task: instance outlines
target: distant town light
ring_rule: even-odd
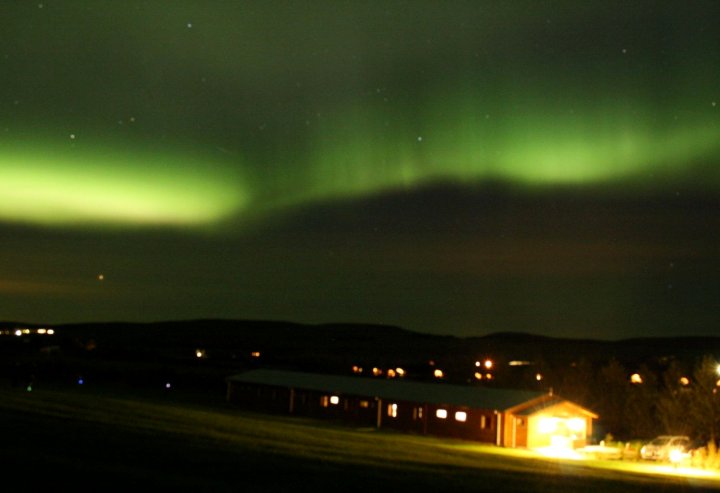
[[[531,363],[532,362],[520,360],[513,360],[508,363],[509,366],[529,366]]]
[[[41,329],[37,329],[37,333],[40,334],[46,334],[47,330],[43,328],[39,328]]]
[[[361,374],[363,372],[363,368],[359,366],[355,365],[353,365],[352,369],[353,373],[357,374]]]
[[[396,376],[396,372],[393,368],[387,370],[387,377],[390,378],[395,378]]]
[[[440,369],[435,369],[433,374],[435,378],[443,378],[444,376],[444,374],[442,370]]]
[[[201,359],[206,357],[206,351],[203,349],[198,348],[197,350],[196,348],[195,354],[198,359]]]
[[[493,379],[493,375],[491,373],[487,373],[486,372],[485,377],[487,380],[491,380]]]
[[[372,372],[373,376],[379,376],[383,374],[383,370],[377,367],[373,367]]]
[[[24,334],[30,334],[31,330],[30,332],[30,329],[23,329],[22,332]]]
[[[405,376],[406,373],[404,369],[399,367],[395,369],[395,370],[398,376],[401,377]]]
[[[84,380],[81,376],[79,379],[78,377],[77,384],[80,385],[84,385]]]
[[[172,386],[170,382],[166,382],[165,384],[165,388],[167,389],[171,389]]]
[[[720,374],[720,365],[719,363],[716,369],[716,372],[719,376]]]
[[[22,331],[21,329],[17,329],[16,331],[15,329],[14,335],[16,336],[20,336],[22,335]]]
[[[542,381],[543,379],[543,375],[539,373],[538,372],[535,376],[536,381]]]
[[[684,376],[679,379],[679,383],[684,386],[688,386],[690,383],[690,379]]]
[[[447,410],[443,409],[437,409],[436,412],[436,417],[440,419],[446,419],[447,417]]]
[[[339,404],[339,396],[333,395],[334,396],[330,396],[330,404],[335,405]]]
[[[255,358],[259,358],[261,356],[261,352],[259,351],[255,351],[251,352],[251,357]]]
[[[630,379],[631,383],[636,384],[642,384],[643,382],[642,376],[640,374],[636,373],[635,373],[631,375]]]
[[[481,362],[479,361],[475,361],[475,365],[476,367],[480,367],[481,366]]]
[[[483,374],[479,372],[475,372],[474,375],[474,377],[478,380],[482,380],[483,378]]]
[[[489,370],[493,368],[494,364],[492,360],[488,359],[486,359],[483,364],[485,368]]]
[[[47,329],[47,332],[45,332],[49,335],[53,335],[54,334],[54,330],[52,329]]]

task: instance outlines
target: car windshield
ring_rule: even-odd
[[[650,445],[663,445],[667,444],[671,441],[671,437],[659,437],[655,439],[653,439],[650,443]]]

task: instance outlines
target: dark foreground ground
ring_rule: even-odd
[[[457,441],[348,428],[294,418],[265,416],[243,412],[224,403],[221,396],[194,396],[162,391],[137,393],[126,390],[81,388],[26,390],[0,386],[0,461],[4,484],[17,483],[17,491],[32,491],[40,488],[74,491],[353,491],[554,492],[580,491],[585,492],[680,492],[717,491],[720,483],[708,480],[649,476],[597,468],[578,463],[541,459]]]

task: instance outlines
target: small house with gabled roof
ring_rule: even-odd
[[[599,418],[596,414],[578,405],[551,394],[533,391],[371,378],[263,369],[256,369],[232,376],[227,378],[227,400],[252,410],[334,420],[360,426],[367,426],[492,443],[498,446],[536,448],[551,446],[575,448],[584,446],[592,431],[592,420]]]

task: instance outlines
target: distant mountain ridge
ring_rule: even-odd
[[[639,338],[611,341],[604,340],[559,338],[520,332],[495,332],[483,336],[465,337],[419,333],[396,326],[346,323],[305,324],[285,321],[218,319],[199,319],[141,323],[133,322],[113,322],[46,325],[9,322],[0,322],[0,328],[31,327],[54,327],[60,341],[91,342],[99,351],[155,353],[159,355],[186,354],[201,347],[218,358],[234,358],[249,351],[262,351],[267,361],[282,364],[324,362],[331,366],[343,367],[356,362],[374,365],[420,365],[431,361],[446,367],[465,366],[479,358],[491,358],[501,363],[512,361],[542,362],[563,365],[582,359],[592,362],[603,363],[613,358],[630,367],[675,359],[690,361],[708,353],[720,357],[720,337],[691,336]]]

